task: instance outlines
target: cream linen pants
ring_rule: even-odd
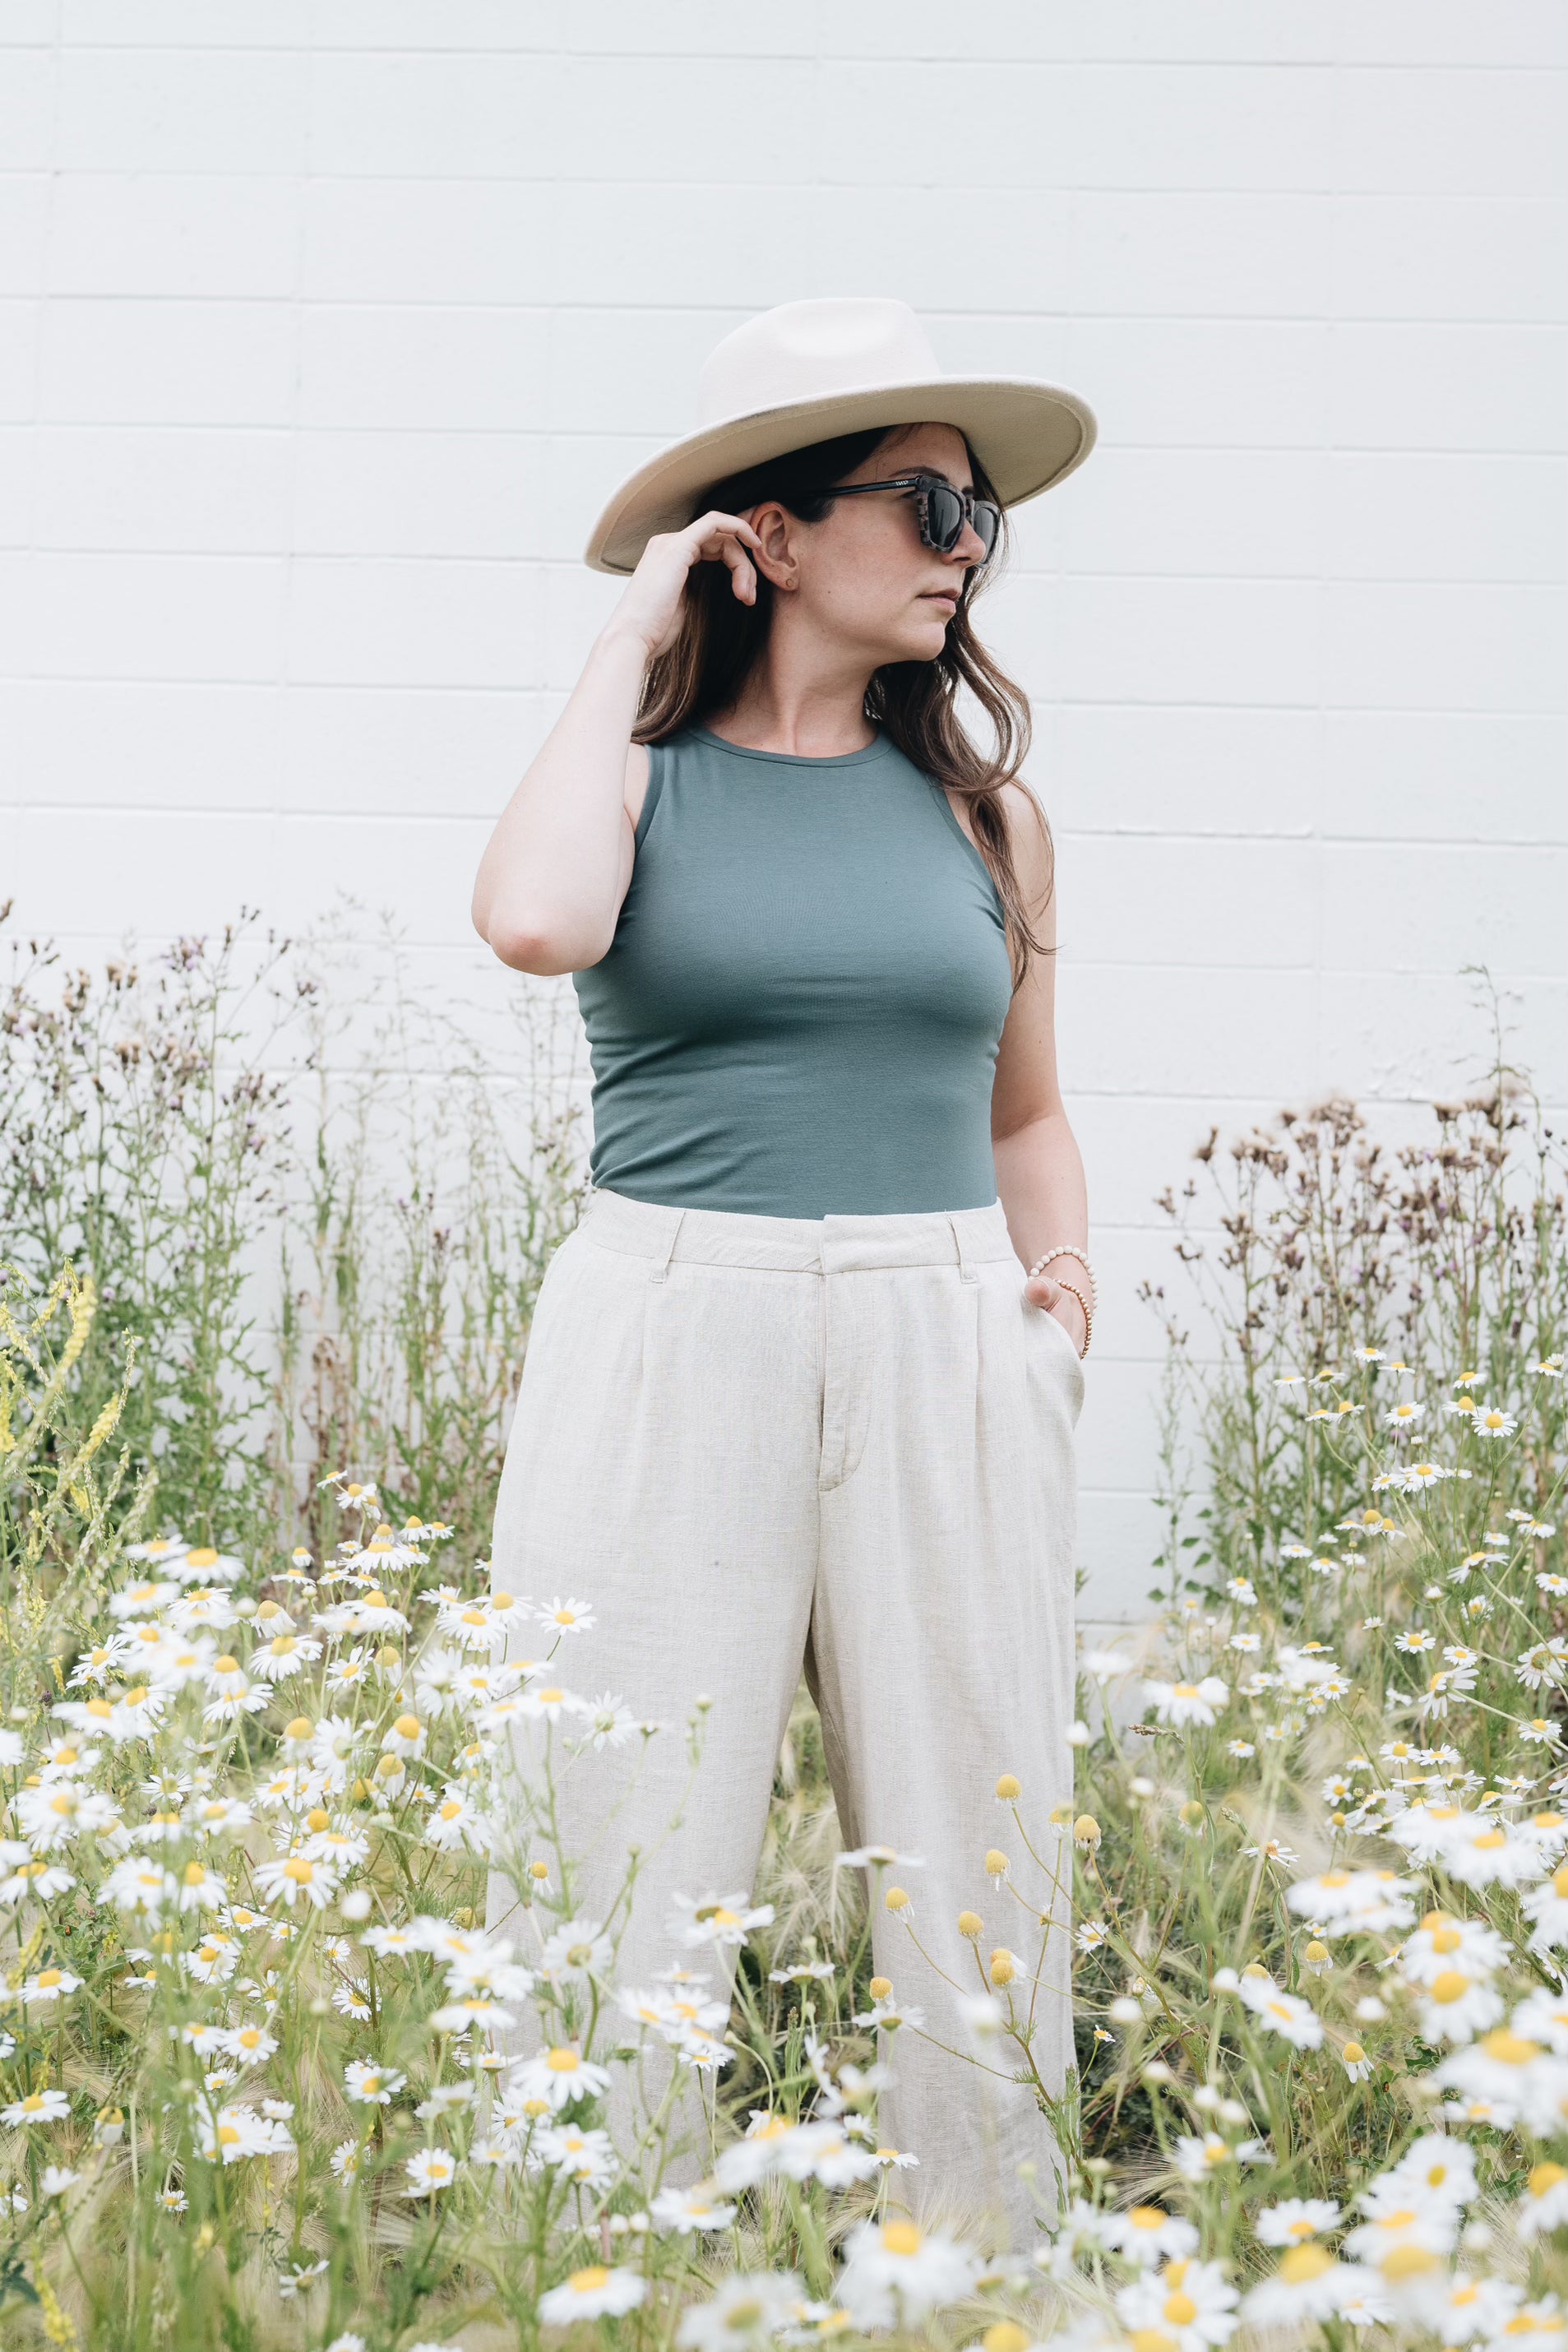
[[[1070,1336],[1028,1299],[1002,1207],[800,1220],[657,1205],[601,1189],[549,1263],[538,1297],[497,1504],[493,1589],[591,1602],[593,1630],[564,1640],[552,1673],[577,1694],[621,1696],[635,1717],[661,1723],[608,1835],[603,1822],[639,1746],[585,1752],[563,1777],[561,1824],[570,1858],[593,1848],[578,1878],[578,1915],[603,1919],[633,1843],[648,1853],[619,1951],[618,1982],[643,1989],[670,1963],[713,1964],[669,1937],[670,1895],[751,1895],[780,1747],[802,1667],[819,1710],[844,1847],[873,1843],[925,1857],[925,1867],[898,1870],[921,1945],[966,1993],[981,1989],[959,1910],[983,1915],[979,1949],[1040,1950],[1030,1915],[985,1874],[987,1849],[1009,1851],[1024,1887],[1037,1879],[994,1783],[1012,1772],[1038,1852],[1056,1854],[1048,1812],[1071,1799],[1075,1506],[1073,1442],[1084,1379]],[[1016,2165],[1031,2157],[1046,2212],[1053,2206],[1051,2129],[1030,2092],[903,2029],[879,2037],[892,2077],[880,2100],[879,2137],[920,2159],[889,2176],[890,2202],[1029,2246],[1036,2210]],[[1008,2068],[1010,2044],[976,2045],[959,2019],[955,1995],[880,1903],[873,1913],[873,1961],[936,2040]],[[1053,2095],[1071,2055],[1067,1913],[1060,1895],[1037,2011],[1036,2063]],[[706,1749],[677,1832],[659,1844],[689,1775],[685,1725],[706,1694]],[[491,1922],[514,1911],[511,1885],[493,1874]],[[708,2169],[704,2151],[664,2177],[694,2181]],[[540,1654],[541,1628],[510,1652]]]

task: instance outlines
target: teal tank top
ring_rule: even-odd
[[[800,1218],[983,1207],[998,1199],[989,1118],[998,1047],[1012,992],[1002,908],[988,866],[956,819],[944,790],[881,735],[865,751],[814,759],[742,749],[697,725],[650,749],[650,777],[636,831],[634,867],[610,950],[572,978],[589,1037],[593,1072],[593,1184],[661,1204]]]

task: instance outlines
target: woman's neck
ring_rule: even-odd
[[[805,758],[831,758],[866,750],[876,740],[876,730],[864,713],[865,695],[873,672],[838,661],[827,667],[788,658],[788,648],[769,646],[730,704],[705,721],[717,734],[743,748]]]

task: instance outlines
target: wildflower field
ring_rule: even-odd
[[[816,1723],[803,1695],[782,1757],[758,1885],[702,1891],[670,1925],[675,1963],[651,1984],[621,1980],[615,1927],[578,1916],[551,1797],[582,1750],[683,1739],[700,1782],[703,1725],[651,1727],[593,1674],[594,1595],[492,1590],[484,1538],[534,1290],[575,1209],[580,1162],[565,1113],[508,1130],[483,1076],[437,1037],[437,1101],[418,1094],[400,1006],[358,1079],[331,1050],[322,984],[244,935],[88,976],[22,949],[0,1017],[0,2346],[171,2352],[481,2352],[570,2340],[697,2348],[863,2340],[1164,2352],[1321,2340],[1568,2351],[1568,1571],[1562,1527],[1568,1263],[1562,1149],[1499,1051],[1490,1077],[1396,1148],[1338,1101],[1204,1150],[1168,1208],[1176,1254],[1147,1301],[1166,1329],[1165,1537],[1149,1626],[1082,1660],[1075,1789],[998,1786],[995,1845],[974,1857],[971,1981],[939,1985],[915,1940],[896,1981],[869,1976],[867,1901],[918,1913],[918,1864],[874,1851],[842,1868]],[[881,2142],[876,2095],[901,2042],[956,2020],[950,2061],[1032,2079],[1030,1993],[1072,1974],[1080,2063],[1052,2116],[1062,2151],[1030,2242],[1003,2247],[903,2203],[922,2154]],[[697,2079],[712,2141],[682,2162],[664,2089]],[[651,2085],[631,2139],[607,2128],[608,2092],[624,2072]],[[1071,1950],[1050,1922],[1056,1883],[1072,1885]]]

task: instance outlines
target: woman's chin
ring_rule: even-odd
[[[916,616],[904,635],[904,641],[899,649],[887,655],[888,661],[930,661],[938,658],[946,648],[947,641],[947,617],[944,608],[937,606],[930,616]]]

